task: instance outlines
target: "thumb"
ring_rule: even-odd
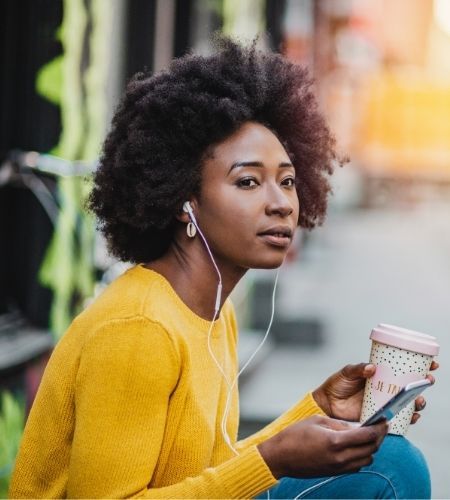
[[[327,418],[325,422],[323,422],[323,425],[328,428],[335,431],[342,431],[351,429],[355,427],[355,423],[332,418]]]
[[[349,380],[353,380],[361,378],[368,378],[374,375],[376,370],[376,366],[371,363],[358,363],[360,364],[348,365],[345,366],[342,371],[342,375]]]

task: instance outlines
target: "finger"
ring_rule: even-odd
[[[333,418],[326,416],[318,415],[313,416],[308,418],[317,425],[321,426],[330,430],[337,431],[342,431],[347,430],[354,427],[357,423],[349,421],[341,420]]]
[[[341,463],[351,463],[363,459],[372,455],[377,451],[379,447],[378,443],[374,442],[374,443],[367,444],[359,446],[352,448],[347,448],[337,455],[338,459]]]
[[[351,380],[362,378],[366,378],[370,377],[374,375],[376,370],[376,365],[369,363],[361,363],[352,365],[350,364],[345,366],[342,370],[342,375],[347,378]]]
[[[373,376],[374,374],[375,376],[376,369],[376,365],[369,363],[368,365],[367,363],[364,369],[364,376],[368,378]]]
[[[339,457],[342,464],[347,471],[356,470],[362,467],[372,464],[373,460],[373,456],[379,449],[386,434],[383,433],[376,441],[368,444],[357,446],[353,448],[346,448]],[[387,434],[388,424],[386,420],[385,425],[385,430]]]
[[[419,396],[415,401],[415,409],[416,411],[420,411],[424,409],[426,405],[426,401],[424,397],[423,396]]]
[[[426,378],[430,380],[433,385],[435,382],[435,377],[433,375],[429,374],[428,374]]]
[[[411,419],[411,423],[412,425],[416,423],[421,417],[420,413],[414,412]]]
[[[436,361],[432,361],[430,368],[431,371],[435,370],[439,368],[439,363]]]
[[[337,449],[347,447],[353,447],[373,443],[377,443],[378,446],[384,438],[388,431],[388,424],[386,420],[373,425],[349,429],[338,432],[336,434],[333,438]]]
[[[337,419],[330,418],[324,417],[320,424],[334,431],[344,431],[352,429],[356,428],[355,427],[355,422],[349,422]]]

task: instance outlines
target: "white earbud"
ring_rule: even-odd
[[[185,201],[183,205],[183,210],[184,212],[189,214],[190,217],[193,222],[195,221],[195,217],[191,206],[189,201]]]
[[[219,279],[216,296],[215,309],[216,314],[220,308],[221,297],[222,291],[222,277],[208,244],[206,239],[198,224],[189,201],[185,201],[182,208],[184,212],[188,213],[192,223],[193,223],[199,233],[209,255],[213,265],[215,269]]]

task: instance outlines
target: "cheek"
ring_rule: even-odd
[[[205,229],[208,234],[212,244],[217,248],[228,248],[229,250],[236,249],[242,251],[243,247],[249,245],[256,230],[256,223],[257,219],[254,212],[230,199],[226,205],[220,204],[212,208],[208,216],[204,218]]]
[[[208,220],[212,219],[216,221],[217,225],[227,229],[234,227],[238,232],[239,226],[245,226],[254,225],[257,220],[258,214],[264,211],[261,207],[261,200],[253,193],[248,193],[240,192],[233,186],[226,186],[209,193],[202,207],[202,211],[205,210],[208,215]]]
[[[249,215],[248,211],[231,204],[217,219],[217,230],[219,230],[223,238],[227,239],[231,239],[233,235],[239,235],[239,238],[245,238],[245,235],[249,233],[251,229],[255,227],[255,218]]]

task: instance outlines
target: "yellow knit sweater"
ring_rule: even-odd
[[[210,356],[207,345],[207,333],[210,323],[194,314],[181,300],[162,276],[141,266],[135,266],[118,278],[73,323],[53,352],[27,422],[11,483],[10,496],[14,498],[94,498],[98,497],[187,498],[249,498],[274,485],[276,481],[255,446],[294,421],[322,412],[310,395],[261,431],[247,439],[236,443],[238,424],[238,392],[234,391],[227,431],[239,453],[237,457],[224,442],[220,427],[228,390],[225,380]],[[231,303],[227,301],[212,331],[211,346],[228,379],[232,380],[237,368],[237,330]]]

